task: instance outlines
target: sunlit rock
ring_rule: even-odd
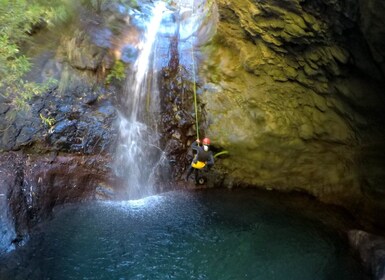
[[[218,147],[229,151],[230,157],[218,161],[217,165],[239,184],[251,185],[288,191],[301,189],[326,201],[355,207],[361,200],[363,171],[359,158],[365,157],[360,147],[363,139],[371,143],[378,141],[366,134],[365,125],[379,126],[380,110],[384,104],[380,92],[382,82],[367,75],[358,73],[362,68],[373,69],[376,62],[356,60],[357,53],[351,45],[360,45],[365,39],[359,36],[353,40],[340,34],[360,31],[354,28],[353,22],[357,21],[357,3],[333,1],[323,3],[296,1],[287,2],[249,1],[226,1],[218,0],[219,23],[216,34],[204,48],[208,59],[203,61],[200,73],[206,85],[211,84],[216,85],[211,87],[205,86],[202,100],[206,113],[207,133]],[[369,117],[372,112],[364,107],[375,108],[378,117]],[[370,10],[372,6],[368,4],[366,8]]]

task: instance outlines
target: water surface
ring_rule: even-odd
[[[294,207],[271,196],[265,196],[258,192],[250,190],[229,191],[225,190],[213,190],[209,191],[182,191],[166,193],[135,201],[109,202],[98,202],[67,206],[56,210],[52,219],[41,225],[37,234],[32,236],[27,246],[14,252],[2,260],[0,279],[149,279],[259,279],[263,280],[276,279],[333,279],[346,280],[363,279],[360,267],[351,254],[345,240],[331,227],[325,225],[322,221],[307,214],[305,209]]]

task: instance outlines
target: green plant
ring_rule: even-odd
[[[35,95],[40,94],[47,89],[48,84],[52,86],[52,80],[47,84],[40,85],[23,79],[24,75],[31,69],[31,64],[28,58],[22,54],[21,47],[25,42],[27,42],[34,27],[43,21],[49,9],[44,7],[36,1],[18,0],[0,0],[0,95],[8,99],[15,108],[24,110],[28,108],[27,102]]]
[[[41,120],[42,120],[43,125],[45,125],[49,127],[50,129],[56,122],[56,120],[54,118],[50,117],[45,117],[41,112],[40,115],[39,114]]]
[[[41,22],[44,16],[45,10],[41,5],[33,1],[19,0],[14,1],[10,0],[0,0],[0,94],[5,98],[10,100],[12,105],[19,109],[27,109],[27,101],[31,99],[33,95],[40,94],[45,87],[44,85],[39,85],[33,82],[24,81],[23,77],[31,68],[31,64],[28,58],[20,53],[21,46],[27,40],[34,26]]]
[[[109,84],[114,79],[121,81],[122,80],[126,77],[125,69],[125,65],[122,61],[118,60],[119,61],[116,61],[110,72],[107,76],[106,79],[106,83]]]

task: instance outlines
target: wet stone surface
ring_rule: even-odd
[[[109,151],[115,140],[117,135],[117,131],[114,123],[116,116],[116,111],[111,102],[107,98],[113,93],[102,91],[91,91],[89,88],[80,89],[76,92],[68,93],[63,95],[54,90],[41,97],[35,98],[31,103],[30,111],[25,113],[21,112],[12,118],[6,109],[0,110],[1,128],[3,132],[0,136],[0,151],[13,151],[22,149],[33,151],[80,152],[84,154],[91,154]],[[7,104],[2,103],[2,108],[7,108]]]

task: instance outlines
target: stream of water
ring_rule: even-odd
[[[160,1],[155,3],[150,13],[148,20],[144,20],[144,32],[142,40],[139,44],[139,54],[126,80],[124,89],[125,103],[122,107],[123,110],[119,115],[120,140],[117,149],[115,167],[117,175],[124,179],[127,191],[126,197],[130,199],[136,199],[154,194],[153,186],[155,178],[154,174],[155,168],[164,158],[163,153],[159,147],[158,122],[157,115],[159,111],[159,92],[157,80],[157,63],[158,57],[156,43],[163,18],[172,11],[167,10],[165,2]]]
[[[5,259],[1,259],[0,280],[87,279],[217,279],[306,280],[347,280],[364,279],[359,265],[352,256],[346,241],[337,231],[326,225],[319,219],[305,214],[311,210],[297,201],[292,203],[293,207],[286,203],[291,197],[276,198],[251,190],[228,191],[223,190],[189,192],[183,191],[166,193],[137,200],[114,202],[102,202],[68,206],[55,210],[53,218],[40,226],[38,233],[34,234],[26,246],[13,252]],[[333,218],[334,213],[330,211],[320,214],[325,217]],[[322,212],[318,208],[315,212]]]

